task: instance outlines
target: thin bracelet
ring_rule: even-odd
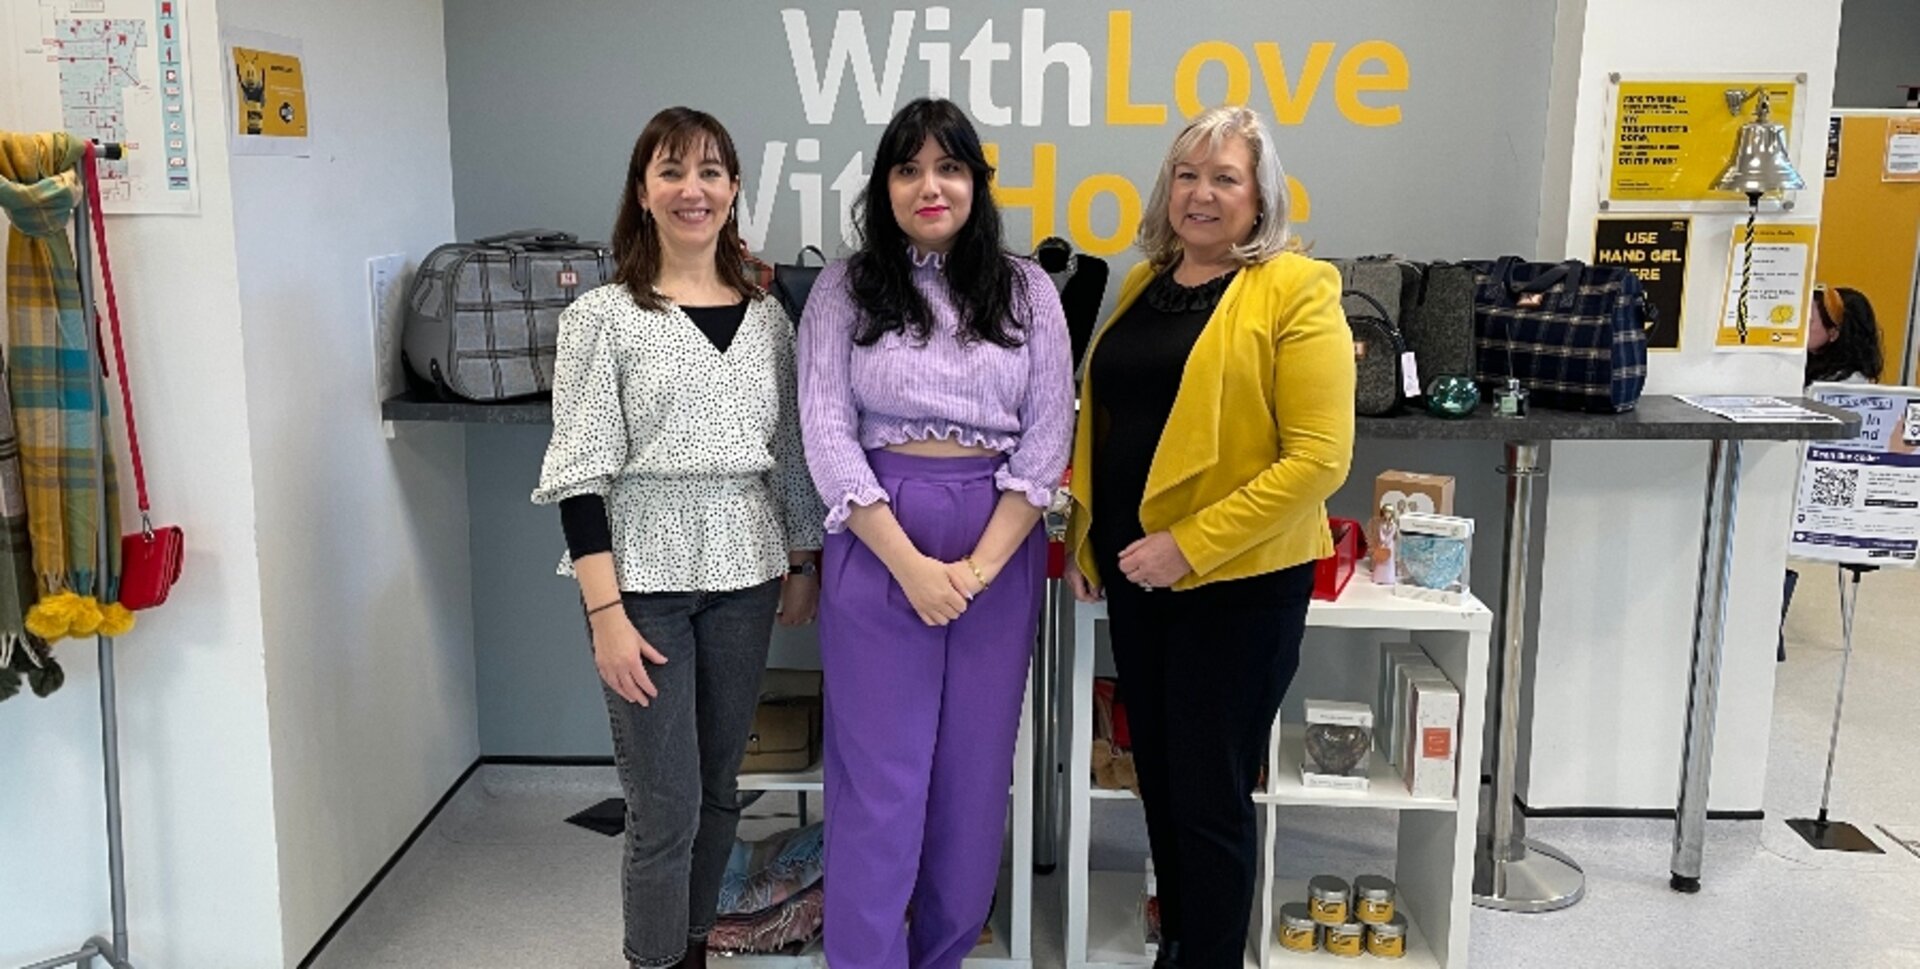
[[[598,613],[613,608],[622,604],[621,598],[588,610],[587,615],[589,618]]]
[[[973,561],[970,556],[963,557],[963,561],[973,573],[976,578],[981,584],[983,591],[991,586],[979,567]]]

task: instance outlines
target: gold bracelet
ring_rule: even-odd
[[[979,567],[973,561],[970,556],[963,558],[963,562],[967,565],[981,585],[983,590],[990,588],[990,584]]]

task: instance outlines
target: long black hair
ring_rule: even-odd
[[[1805,376],[1807,383],[1846,380],[1857,372],[1875,383],[1881,379],[1884,366],[1884,357],[1877,320],[1870,302],[1860,291],[1848,288],[1836,288],[1841,310],[1838,318],[1832,317],[1821,298],[1815,298],[1817,316],[1837,331],[1828,344],[1808,354]]]
[[[971,210],[944,259],[943,273],[959,312],[960,339],[1013,347],[1023,344],[1024,322],[1012,318],[1015,282],[1021,280],[1004,248],[1002,219],[990,193],[993,168],[988,164],[978,134],[963,110],[950,100],[919,98],[902,107],[893,117],[881,137],[864,195],[855,202],[853,214],[862,245],[849,262],[850,288],[865,320],[854,336],[856,344],[869,347],[888,332],[904,332],[919,343],[929,339],[933,318],[926,298],[913,286],[908,237],[893,215],[889,182],[896,167],[912,160],[930,137],[972,173],[973,191]]]

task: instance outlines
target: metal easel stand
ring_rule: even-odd
[[[96,936],[72,953],[29,965],[22,969],[53,969],[65,966],[96,969],[95,959],[102,960],[108,969],[133,969],[128,952],[123,826],[120,785],[117,709],[113,638],[98,636],[103,768],[112,930],[111,940]],[[99,416],[99,392],[104,380],[97,338],[88,206],[94,203],[83,188],[75,208],[74,250],[80,283],[86,334],[86,357],[90,364],[88,390],[95,459],[96,481],[104,482],[105,438]],[[108,543],[118,538],[105,532],[109,521],[106,488],[97,488],[99,504],[97,510],[99,528],[96,551],[96,582],[104,584],[107,575]],[[122,146],[114,144],[100,145],[101,159],[120,159]]]
[[[1855,611],[1862,574],[1879,570],[1876,565],[1840,564],[1837,569],[1843,633],[1843,659],[1837,694],[1821,801],[1817,817],[1789,819],[1786,823],[1815,849],[1880,854],[1884,851],[1855,826],[1846,822],[1829,821],[1829,810],[1837,744],[1844,706],[1845,691],[1852,650]],[[1846,577],[1851,572],[1851,583]]]

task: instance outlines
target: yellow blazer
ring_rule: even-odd
[[[1332,265],[1286,252],[1260,264],[1244,267],[1229,285],[1201,333],[1185,366],[1179,390],[1152,462],[1139,516],[1147,534],[1169,530],[1194,571],[1174,585],[1175,590],[1268,573],[1332,554],[1325,501],[1344,481],[1350,468],[1354,430],[1355,364],[1351,333],[1340,305],[1341,281]],[[1066,546],[1085,576],[1100,581],[1088,538],[1094,487],[1092,427],[1097,395],[1089,366],[1082,386],[1069,492],[1073,500]],[[1124,314],[1154,275],[1144,261],[1125,277],[1111,322]]]

